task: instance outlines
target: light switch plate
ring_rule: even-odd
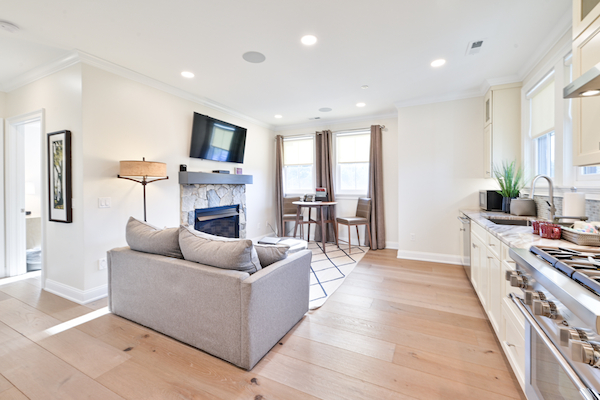
[[[111,198],[109,197],[100,197],[102,198],[98,198],[98,208],[110,208],[111,206]]]
[[[107,259],[105,258],[100,258],[98,261],[98,268],[99,270],[103,270],[107,268]]]

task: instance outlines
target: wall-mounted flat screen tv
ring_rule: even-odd
[[[190,153],[190,157],[217,161],[237,163],[243,163],[247,129],[197,113],[194,114]]]

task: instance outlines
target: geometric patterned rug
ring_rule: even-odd
[[[308,249],[313,253],[311,265],[310,284],[310,300],[309,307],[312,311],[322,306],[330,295],[341,285],[357,264],[364,256],[370,247],[358,247],[352,246],[352,253],[348,254],[348,249],[347,244],[339,248],[334,244],[326,243],[326,248],[327,252],[323,253],[321,243],[309,242]]]

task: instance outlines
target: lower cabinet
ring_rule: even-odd
[[[471,227],[471,281],[501,345],[520,384],[524,388],[525,344],[525,320],[507,295],[515,290],[505,279],[506,271],[515,271],[515,264],[508,254],[510,248],[473,221]]]

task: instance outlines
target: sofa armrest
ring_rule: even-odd
[[[311,251],[305,250],[294,254],[259,271],[242,281],[241,288],[242,302],[242,362],[245,368],[250,369],[301,319],[308,310],[309,302]]]

